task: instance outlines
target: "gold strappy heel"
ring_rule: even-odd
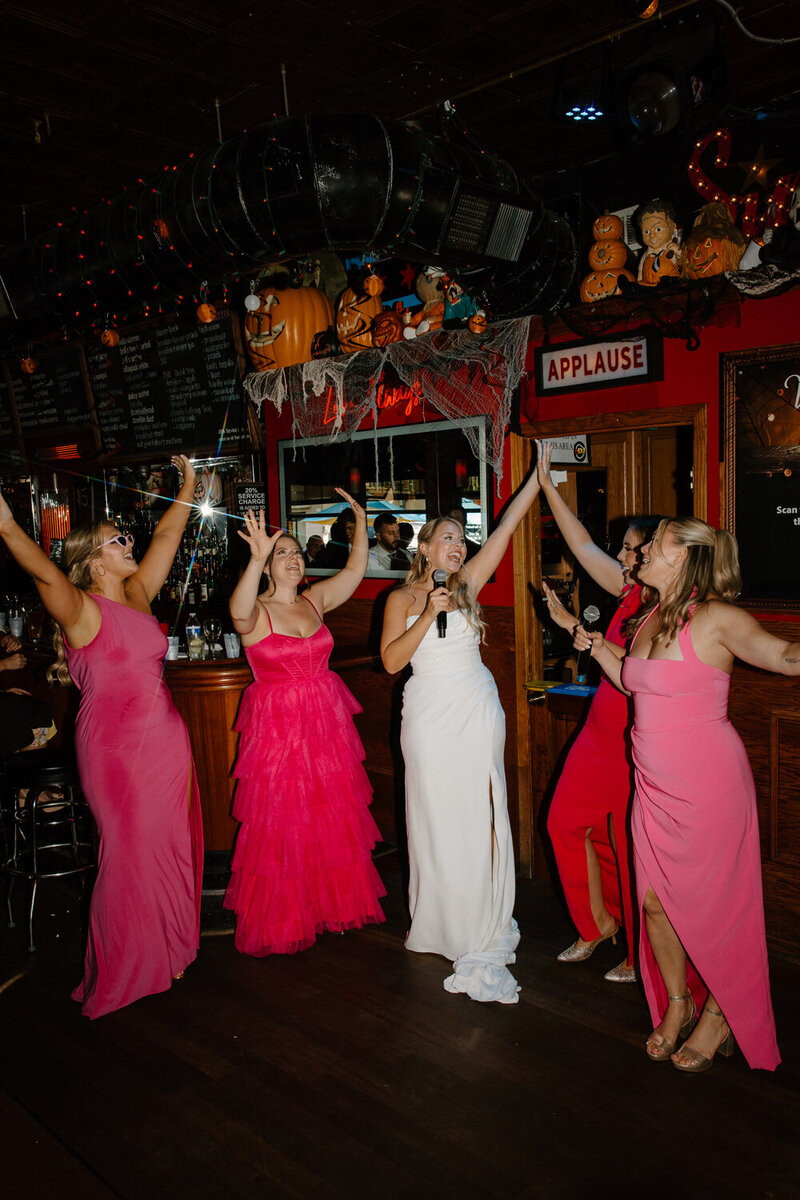
[[[680,1047],[693,1057],[690,1063],[683,1063],[672,1060],[673,1066],[684,1073],[701,1073],[710,1069],[717,1053],[729,1058],[733,1053],[735,1048],[735,1040],[728,1025],[728,1031],[726,1036],[713,1054],[708,1056],[687,1046]],[[725,1021],[724,1015],[720,1010],[711,1008],[707,1004],[703,1010],[710,1015]]]
[[[665,1062],[670,1060],[670,1056],[675,1052],[675,1044],[664,1038],[654,1030],[646,1044],[646,1052],[649,1059],[655,1062]],[[679,1036],[684,1039],[688,1037],[697,1021],[697,1009],[691,994],[687,993],[683,995],[668,997],[669,1002],[680,1002],[691,1001],[691,1010],[689,1016],[680,1028]],[[652,1043],[653,1036],[661,1037],[660,1043]]]

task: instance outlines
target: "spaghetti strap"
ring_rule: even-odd
[[[270,635],[274,632],[268,607],[264,603],[264,609],[266,613],[268,619],[270,631]]]
[[[310,605],[319,619],[322,624],[323,618],[319,611],[307,595],[304,592],[303,597]]]

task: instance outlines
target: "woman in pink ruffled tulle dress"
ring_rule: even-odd
[[[59,657],[50,674],[61,683],[75,682],[82,695],[74,736],[81,784],[100,834],[99,865],[92,895],[83,980],[73,993],[88,1018],[100,1017],[145,996],[167,990],[197,955],[203,854],[201,814],[188,734],[161,674],[168,643],[149,607],[168,575],[189,514],[194,494],[195,471],[182,454],[172,461],[183,473],[183,485],[154,531],[149,548],[138,565],[132,553],[133,539],[105,520],[74,530],[64,541],[62,572],[18,526],[0,496],[0,534],[21,566],[31,574],[45,606],[56,623]]]
[[[241,537],[250,545],[251,559],[229,602],[233,621],[242,638],[255,680],[243,696],[237,724],[241,736],[234,776],[238,779],[233,815],[241,822],[225,904],[237,913],[235,945],[241,952],[257,956],[308,949],[322,931],[340,932],[385,920],[378,897],[386,894],[370,854],[380,835],[368,808],[373,796],[363,765],[364,751],[352,720],[361,707],[327,663],[334,642],[322,618],[349,598],[365,574],[368,551],[365,511],[337,488],[356,513],[356,534],[345,568],[298,593],[305,571],[300,543],[281,530],[268,537],[263,515],[248,514]],[[257,596],[262,574],[269,582],[262,597]]]
[[[659,597],[643,611],[629,653],[579,629],[575,644],[580,649],[593,643],[593,653],[605,672],[634,697],[635,714],[632,741],[637,780],[631,819],[638,902],[643,915],[640,949],[641,973],[654,1027],[645,1047],[649,1058],[692,1073],[708,1070],[716,1054],[730,1054],[735,1037],[750,1067],[772,1070],[780,1063],[770,996],[762,891],[759,834],[754,783],[745,748],[726,714],[734,656],[762,669],[788,675],[800,675],[800,646],[769,635],[751,616],[733,603],[741,588],[735,538],[696,519],[666,519],[643,550],[638,579]]]

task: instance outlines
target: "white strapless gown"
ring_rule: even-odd
[[[406,771],[406,804],[410,868],[409,901],[412,924],[405,943],[408,950],[439,954],[454,961],[454,973],[444,981],[445,990],[466,993],[475,1000],[517,1003],[519,988],[507,965],[514,962],[520,932],[512,916],[515,898],[515,868],[504,771],[505,720],[493,677],[480,659],[479,638],[460,610],[448,614],[447,637],[440,639],[434,622],[412,658],[413,674],[404,688],[401,742]],[[418,618],[409,617],[408,627]]]

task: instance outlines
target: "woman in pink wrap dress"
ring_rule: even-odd
[[[32,575],[44,605],[56,623],[60,657],[50,673],[62,683],[74,682],[82,692],[74,739],[81,783],[101,836],[98,872],[92,895],[83,980],[73,994],[87,1017],[95,1018],[125,1006],[142,997],[167,990],[195,958],[199,942],[199,914],[203,853],[199,801],[187,731],[161,675],[167,643],[149,605],[168,575],[194,498],[195,471],[182,454],[172,461],[184,474],[180,491],[156,527],[149,548],[138,565],[132,553],[132,539],[104,520],[75,530],[64,540],[64,574],[16,523],[5,501],[0,495],[0,534],[19,564]]]
[[[591,647],[603,670],[634,697],[633,751],[636,775],[632,830],[638,903],[644,915],[640,944],[641,973],[654,1027],[645,1047],[649,1058],[694,1074],[709,1069],[716,1053],[731,1054],[735,1037],[750,1067],[772,1070],[780,1063],[770,996],[762,893],[759,837],[753,778],[742,742],[727,718],[727,699],[734,656],[759,668],[787,675],[800,675],[800,646],[769,635],[749,614],[732,604],[741,588],[735,538],[696,519],[666,519],[643,550],[639,579],[659,597],[644,610],[628,656],[598,635],[577,631],[576,646]]]

